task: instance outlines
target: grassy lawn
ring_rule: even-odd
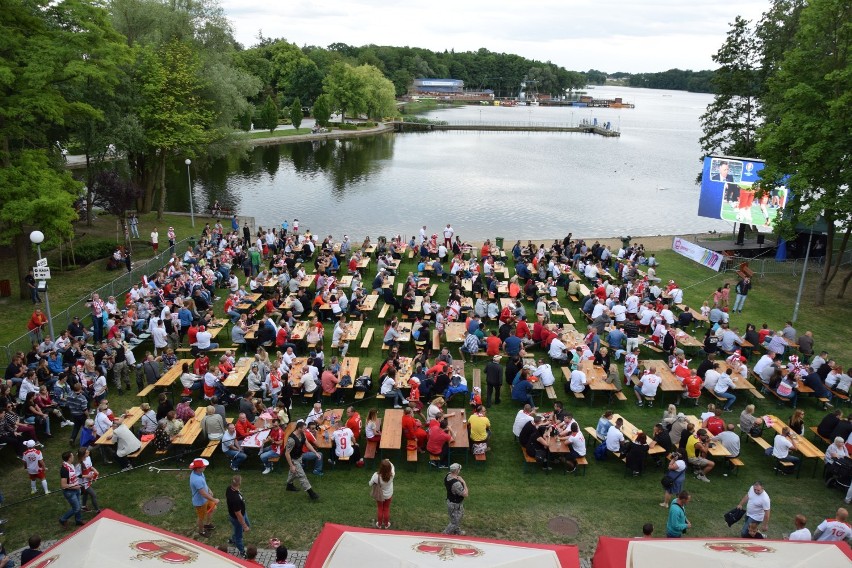
[[[584,557],[591,554],[598,535],[636,536],[645,522],[654,522],[657,535],[664,534],[666,512],[657,505],[662,500],[661,471],[651,466],[641,478],[624,477],[624,467],[619,461],[594,462],[589,446],[589,465],[586,477],[536,471],[524,476],[520,450],[510,431],[518,407],[504,390],[503,403],[490,409],[494,437],[486,468],[471,461],[461,470],[471,489],[463,527],[473,536],[578,544]],[[372,470],[344,464],[320,478],[308,475],[322,499],[312,504],[304,494],[283,492],[287,473],[262,476],[259,460],[252,454],[243,467],[243,489],[253,526],[246,542],[264,546],[270,537],[278,537],[292,549],[307,549],[325,521],[370,527],[376,510],[366,485]],[[694,494],[688,513],[694,527],[688,536],[732,536],[739,533],[723,524],[722,514],[735,505],[753,481],[762,480],[773,501],[770,535],[774,539],[791,530],[794,514],[806,514],[811,530],[826,516],[832,515],[844,495],[823,487],[820,466],[812,479],[813,461],[803,464],[801,479],[773,475],[771,461],[752,443],[744,444],[741,458],[746,464],[738,476],[723,476],[722,464],[711,473],[709,485],[688,477],[685,487]],[[153,474],[144,465],[153,459],[153,451],[147,448],[135,471],[119,474],[116,466],[103,464],[96,451],[94,461],[102,476],[95,485],[102,506],[185,535],[195,535],[187,471]],[[33,532],[48,540],[63,533],[55,520],[68,508],[59,489],[57,470],[69,430],[63,429],[45,445],[48,478],[53,495],[30,498],[28,480],[21,465],[7,449],[0,459],[6,505],[0,516],[8,519],[6,548],[19,548]],[[405,453],[391,452],[397,471],[391,517],[395,529],[440,532],[446,523],[442,474],[430,469],[422,455],[417,472],[405,461]],[[791,279],[769,277],[757,280],[743,315],[733,318],[736,324],[768,322],[777,329],[791,313],[796,283]],[[582,426],[594,426],[602,411],[609,406],[646,431],[661,419],[664,403],[651,408],[637,408],[631,391],[628,402],[610,405],[599,395],[594,406],[565,396],[558,371],[557,393]],[[726,276],[698,284],[713,273],[670,252],[659,253],[661,278],[676,277],[687,289],[686,300],[698,306]],[[818,345],[838,354],[845,346],[836,332],[851,315],[849,303],[819,311],[804,303],[798,329],[813,329]],[[57,292],[57,304],[76,298],[105,276],[101,264],[68,276],[57,289],[74,286],[74,292]],[[207,478],[216,495],[222,496],[232,474],[220,451],[216,453]],[[547,529],[547,521],[558,514],[578,519],[581,534],[569,539],[555,535]],[[176,509],[158,518],[142,514],[141,505],[153,496],[174,497]],[[360,368],[371,366],[377,372],[383,356],[376,336],[367,351],[352,347],[350,354],[361,357]],[[223,503],[215,518],[217,529],[208,542],[214,545],[225,544],[230,532]],[[116,412],[139,404],[136,395],[110,395],[111,406]],[[816,424],[825,413],[811,400],[802,400],[808,426]],[[758,413],[774,413],[786,420],[792,412],[765,401],[758,405]],[[368,399],[357,406],[363,418],[373,406],[386,409],[384,402]],[[734,421],[747,401],[738,400],[730,417]],[[306,416],[309,406],[296,404],[293,416]],[[381,338],[381,325],[374,314],[368,321]],[[20,306],[18,318],[8,321],[22,321],[30,306]],[[415,267],[407,260],[399,270],[403,275]],[[175,218],[179,236],[189,231]],[[446,300],[446,286],[439,291],[438,301]],[[140,230],[150,230],[150,219],[144,219]],[[403,347],[403,354],[412,355],[414,346]],[[699,409],[683,407],[684,412],[696,414]],[[162,467],[186,467],[171,461]],[[468,378],[474,364],[466,363]],[[582,321],[578,310],[574,309],[575,320]],[[466,462],[457,454],[454,461]]]
[[[241,133],[239,136],[243,138],[254,139],[276,138],[293,136],[297,135],[310,134],[311,129],[307,128],[301,128],[297,130],[295,129],[276,130],[272,132],[266,131],[261,131]]]

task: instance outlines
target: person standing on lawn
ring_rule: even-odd
[[[770,497],[763,487],[761,481],[756,481],[739,503],[737,508],[741,509],[745,508],[746,513],[741,531],[741,535],[744,539],[748,533],[748,528],[751,522],[763,523],[762,532],[765,533],[768,531],[768,523],[770,519]]]
[[[308,494],[311,500],[316,500],[320,498],[313,490],[310,483],[305,474],[302,463],[302,458],[303,448],[307,448],[308,451],[318,453],[306,439],[304,432],[305,428],[305,422],[298,419],[294,432],[288,437],[284,453],[286,459],[288,463],[289,471],[286,488],[287,491],[299,491],[295,486],[295,482],[298,481],[302,487]]]
[[[214,527],[212,523],[212,515],[219,503],[219,499],[215,498],[212,493],[207,484],[204,472],[209,463],[206,459],[197,458],[189,465],[192,472],[190,476],[190,484],[192,505],[195,509],[197,520],[197,527],[199,534],[203,537],[209,536],[210,532]]]
[[[678,495],[677,499],[670,505],[668,519],[666,527],[666,536],[670,538],[681,538],[691,526],[691,523],[686,516],[685,507],[691,497],[689,491],[681,491]]]
[[[83,525],[81,505],[80,501],[81,485],[74,466],[74,455],[71,451],[67,451],[62,454],[63,463],[60,467],[60,485],[64,496],[71,507],[59,520],[59,524],[65,528],[67,523],[73,515],[77,526]]]
[[[389,519],[390,506],[393,495],[393,480],[395,476],[395,469],[392,463],[387,459],[383,459],[377,471],[372,476],[369,482],[370,487],[378,485],[382,500],[377,500],[377,518],[375,526],[380,529],[389,529],[391,525]]]
[[[234,475],[226,492],[226,502],[229,515],[229,519],[233,527],[233,531],[231,539],[241,556],[245,556],[245,550],[243,540],[243,534],[250,530],[250,522],[247,514],[245,501],[240,491],[241,483],[241,475]]]
[[[460,475],[461,465],[457,463],[452,463],[449,468],[449,472],[444,479],[444,482],[447,494],[447,506],[449,519],[449,523],[442,534],[453,534],[464,535],[465,533],[460,527],[464,514],[463,500],[468,496],[468,487],[466,483]]]

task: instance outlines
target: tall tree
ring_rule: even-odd
[[[298,130],[301,125],[303,116],[301,102],[298,97],[294,99],[290,109],[290,119],[294,129]]]
[[[0,35],[0,243],[14,245],[22,299],[28,296],[23,280],[29,265],[30,246],[28,236],[35,227],[44,232],[48,244],[70,237],[72,221],[77,217],[72,204],[81,186],[60,169],[55,141],[65,140],[73,120],[99,116],[99,111],[80,92],[79,85],[88,83],[108,89],[115,72],[113,55],[118,39],[103,16],[103,9],[99,3],[80,0],[0,0],[2,31]]]
[[[94,178],[92,190],[94,204],[107,212],[115,216],[122,227],[122,233],[125,237],[125,245],[129,251],[132,248],[128,230],[126,212],[134,208],[137,200],[142,194],[142,189],[129,180],[125,179],[114,170],[102,170]]]
[[[326,94],[321,94],[316,100],[312,108],[312,114],[315,120],[320,126],[325,127],[329,126],[329,120],[332,112],[331,105],[330,96]]]
[[[393,83],[385,77],[379,69],[371,65],[361,65],[351,71],[360,78],[361,88],[364,110],[368,117],[379,121],[386,116],[390,116],[396,113],[395,89]]]
[[[345,116],[347,112],[356,115],[366,111],[366,106],[364,84],[361,74],[355,72],[350,65],[343,63],[337,63],[332,66],[330,71],[323,81],[324,90],[330,97],[334,109],[341,113],[341,122],[345,122]],[[340,49],[342,44],[334,44]]]
[[[766,99],[767,121],[759,130],[758,150],[767,163],[761,176],[768,184],[785,182],[792,192],[791,215],[785,217],[785,223],[815,224],[820,215],[824,218],[827,230],[826,255],[822,273],[816,289],[816,303],[824,306],[827,289],[838,274],[842,255],[847,248],[852,230],[852,196],[849,189],[852,184],[852,154],[852,120],[849,115],[852,104],[852,5],[848,0],[811,0],[801,12],[798,28],[775,74],[770,78]],[[838,230],[843,235],[837,250],[836,235]]]
[[[278,108],[271,96],[267,96],[265,103],[261,108],[257,122],[259,126],[272,132],[278,127],[279,112]]]
[[[762,90],[759,71],[761,53],[757,39],[749,21],[737,16],[730,29],[723,44],[712,60],[720,66],[713,74],[712,83],[715,94],[714,99],[700,118],[703,135],[699,138],[703,154],[701,161],[708,155],[719,153],[733,156],[754,157],[756,150],[756,131],[760,117],[759,96]]]
[[[138,115],[145,132],[145,143],[149,149],[148,154],[154,157],[154,176],[149,178],[150,184],[145,188],[143,210],[150,211],[155,189],[159,190],[158,218],[162,217],[166,196],[165,175],[167,160],[175,155],[180,150],[192,153],[198,148],[212,141],[216,135],[209,130],[214,118],[214,113],[209,107],[209,101],[202,97],[201,92],[204,86],[201,80],[199,55],[187,44],[176,39],[159,48],[143,48],[142,63],[138,69],[138,81],[142,100],[138,110]]]

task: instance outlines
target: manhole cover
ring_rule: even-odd
[[[146,502],[142,505],[142,511],[146,514],[152,516],[159,516],[171,511],[174,506],[174,500],[169,497],[162,496],[160,497],[156,497]]]
[[[569,517],[559,516],[553,518],[548,521],[548,528],[555,534],[563,536],[576,536],[579,531],[579,526],[576,520]]]

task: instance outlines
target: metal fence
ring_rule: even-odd
[[[736,272],[743,262],[747,262],[750,269],[759,277],[771,274],[801,275],[805,264],[803,258],[778,261],[771,257],[758,257],[750,258],[737,255],[726,257],[725,272]],[[822,272],[825,262],[825,256],[815,257],[811,256],[808,261],[807,272]],[[846,250],[842,256],[839,264],[844,265],[852,263],[852,250]]]
[[[70,324],[74,316],[79,316],[82,322],[87,326],[91,324],[91,309],[85,305],[93,293],[98,293],[104,300],[109,296],[122,296],[118,301],[123,305],[123,296],[135,284],[141,283],[143,276],[151,276],[166,265],[170,257],[168,245],[161,252],[159,256],[150,259],[143,264],[134,263],[133,269],[101,287],[92,291],[73,303],[65,309],[57,313],[52,313],[54,332],[59,333]],[[15,352],[28,352],[32,343],[30,334],[26,333],[6,345],[0,353],[0,357],[4,368],[9,364]],[[185,249],[190,240],[197,240],[194,235],[182,240],[175,245],[175,251]]]

